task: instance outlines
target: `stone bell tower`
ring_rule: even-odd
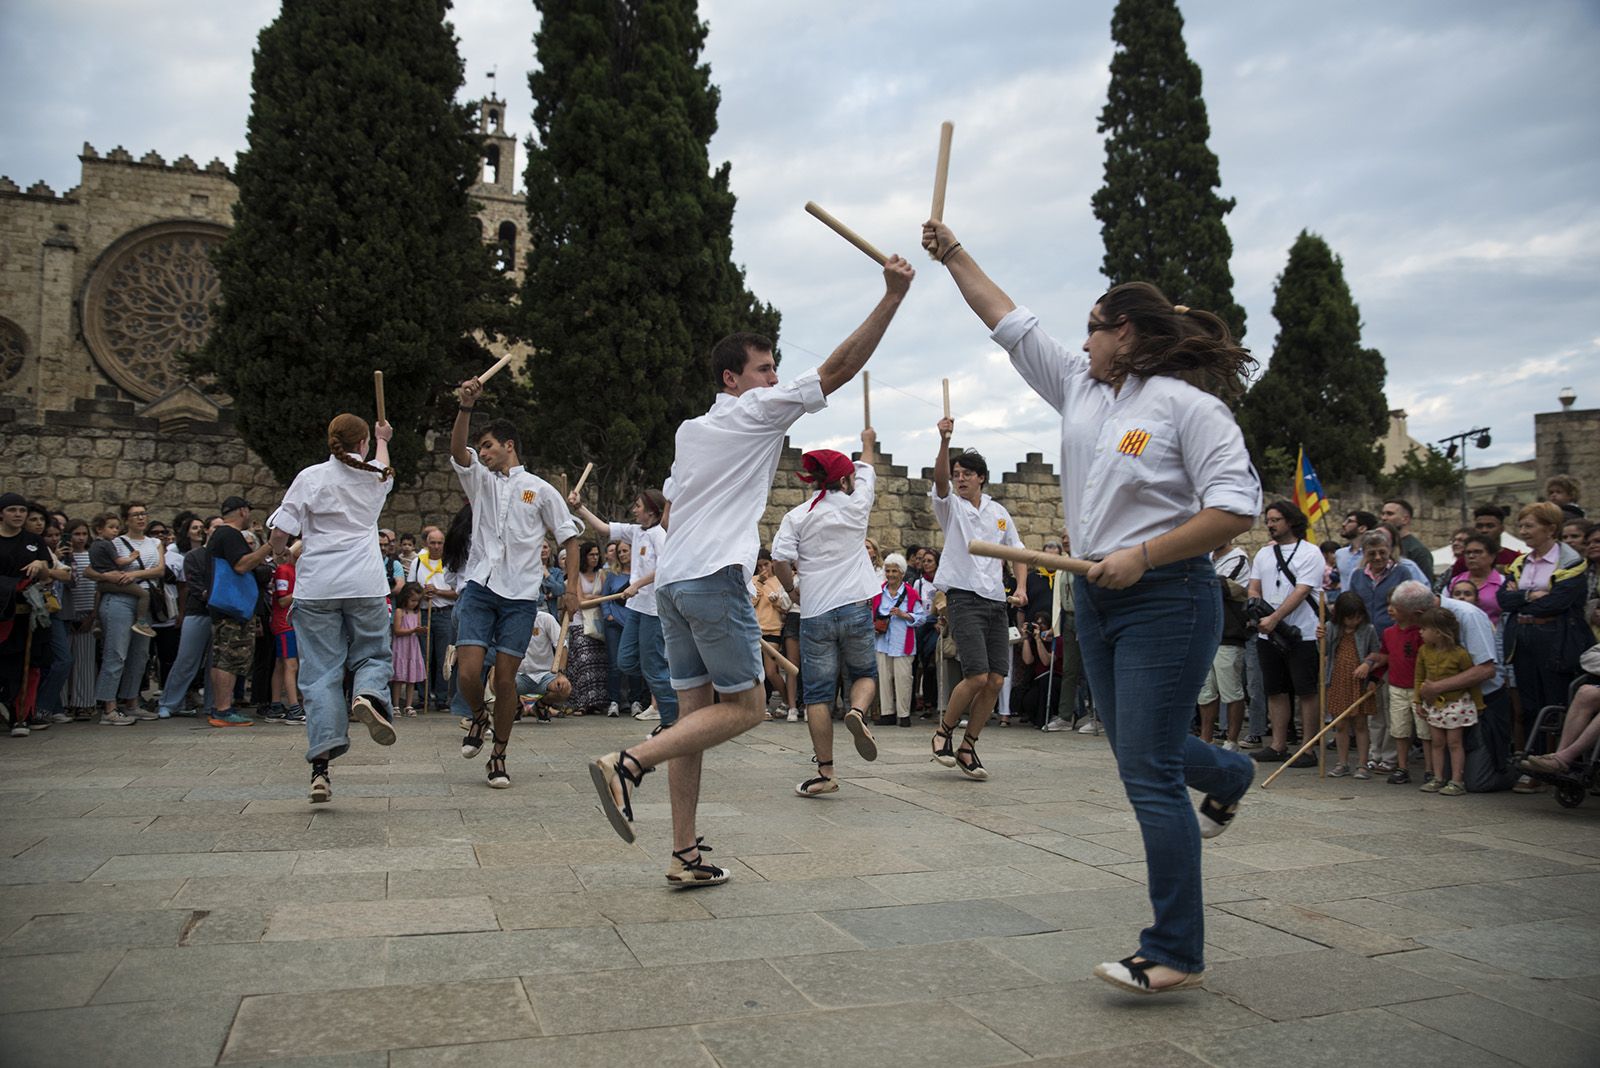
[[[505,131],[506,103],[492,92],[477,104],[482,147],[479,180],[470,190],[471,197],[478,202],[484,242],[495,247],[497,264],[520,283],[526,250],[522,239],[526,229],[526,202],[516,191],[516,139]]]

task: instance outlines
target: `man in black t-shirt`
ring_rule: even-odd
[[[250,673],[253,663],[257,621],[254,605],[242,619],[219,611],[208,601],[212,625],[211,666],[212,684],[216,707],[208,722],[215,727],[253,725],[254,719],[231,709],[236,678]],[[250,576],[253,585],[253,570],[265,560],[271,548],[265,542],[252,551],[242,532],[249,527],[250,506],[242,497],[230,496],[221,504],[223,523],[212,534],[207,546],[212,561],[211,588],[214,595],[221,569],[230,568],[238,575]]]
[[[27,733],[26,727],[15,720],[13,711],[22,692],[23,668],[27,632],[31,622],[27,615],[17,615],[17,609],[22,603],[21,591],[29,584],[42,579],[49,564],[49,557],[41,535],[28,534],[24,529],[28,513],[27,501],[22,495],[8,492],[0,496],[0,704],[11,728],[19,734]]]

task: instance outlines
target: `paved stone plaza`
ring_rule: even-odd
[[[480,760],[462,761],[454,719],[402,720],[399,744],[382,750],[363,738],[335,768],[333,805],[308,806],[302,730],[269,725],[220,731],[179,719],[115,729],[76,723],[0,744],[5,813],[0,908],[0,1063],[7,1065],[439,1065],[848,1066],[1013,1064],[1170,1066],[1595,1065],[1600,1057],[1600,798],[1569,812],[1547,796],[1434,797],[1403,787],[1287,772],[1269,792],[1252,792],[1238,824],[1207,848],[1209,969],[1206,990],[1148,999],[1121,994],[1088,975],[1095,962],[1128,954],[1147,912],[1139,838],[1102,737],[992,729],[984,738],[993,781],[977,785],[926,761],[928,730],[884,730],[880,761],[864,766],[845,746],[840,794],[804,801],[790,791],[810,770],[804,725],[766,724],[708,758],[701,828],[734,878],[729,886],[674,893],[662,881],[670,845],[664,774],[649,777],[637,803],[639,845],[618,841],[596,807],[584,761],[643,733],[632,720],[581,719],[518,728],[511,751],[512,791],[487,790]]]

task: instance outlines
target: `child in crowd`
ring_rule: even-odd
[[[393,617],[393,673],[391,685],[392,707],[408,717],[416,716],[416,709],[412,702],[413,684],[420,684],[426,679],[426,669],[418,636],[422,629],[421,610],[422,587],[414,582],[404,584],[397,597]]]
[[[1326,633],[1327,706],[1337,714],[1356,702],[1362,695],[1364,688],[1376,685],[1360,673],[1366,661],[1379,650],[1379,638],[1369,618],[1364,602],[1358,593],[1348,591],[1339,595],[1333,604],[1332,621]],[[1370,707],[1357,710],[1336,732],[1337,762],[1328,774],[1332,777],[1352,776],[1357,779],[1370,780],[1368,715],[1374,711]],[[1353,734],[1357,753],[1353,773],[1349,757]]]
[[[1460,644],[1460,623],[1450,610],[1436,606],[1423,613],[1419,627],[1423,645],[1418,654],[1415,678],[1419,710],[1424,712],[1432,734],[1432,756],[1436,777],[1422,786],[1422,791],[1450,796],[1464,795],[1464,728],[1475,725],[1484,706],[1481,687],[1442,691],[1425,698],[1423,690],[1426,683],[1452,677],[1473,667],[1472,657]]]
[[[275,555],[270,598],[271,608],[269,625],[276,653],[272,681],[272,702],[264,718],[287,724],[304,724],[305,718],[298,688],[298,653],[296,637],[290,618],[296,574],[295,553],[291,547]]]
[[[108,575],[128,569],[129,565],[138,565],[141,559],[138,551],[124,539],[120,545],[116,542],[121,533],[121,520],[115,513],[105,513],[97,517],[94,527],[96,539],[89,547],[90,566],[97,574]],[[131,628],[134,633],[151,638],[155,636],[150,614],[150,592],[143,582],[122,583],[111,579],[100,579],[95,586],[101,594],[133,599],[134,605],[134,622]],[[127,549],[125,554],[118,549]]]
[[[1477,588],[1470,579],[1462,579],[1455,582],[1450,589],[1450,595],[1452,599],[1476,605],[1478,601],[1478,592]]]
[[[1389,732],[1396,744],[1396,767],[1386,781],[1391,784],[1406,784],[1411,782],[1408,766],[1411,740],[1414,735],[1423,745],[1425,781],[1433,777],[1433,755],[1429,723],[1416,707],[1414,693],[1416,662],[1421,643],[1419,627],[1403,627],[1396,623],[1383,631],[1380,650],[1370,654],[1356,671],[1356,677],[1362,681],[1386,671],[1389,699],[1387,713]]]

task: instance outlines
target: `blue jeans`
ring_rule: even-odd
[[[128,704],[137,698],[146,666],[151,639],[133,633],[131,628],[135,620],[136,602],[134,598],[112,594],[101,596],[99,609],[102,638],[102,662],[95,689],[95,700],[100,703],[118,700]]]
[[[800,650],[805,679],[804,704],[832,704],[841,671],[849,684],[864,678],[878,678],[871,602],[859,602],[840,606],[819,615],[800,620]]]
[[[66,681],[70,675],[73,665],[72,649],[68,624],[57,617],[52,617],[49,639],[51,662],[47,672],[42,678],[36,702],[40,716],[64,712],[63,698]]]
[[[300,650],[298,681],[306,718],[309,745],[305,759],[333,760],[349,750],[349,707],[345,700],[344,680],[347,667],[353,676],[353,693],[368,697],[389,717],[388,689],[392,676],[391,621],[384,597],[335,599],[296,599],[289,612]]]
[[[623,707],[636,698],[640,688],[638,684],[639,673],[636,636],[638,631],[632,621],[637,613],[629,612],[617,619],[606,618],[603,625],[607,649],[608,665],[608,698]],[[635,635],[631,668],[624,666],[624,646],[630,631]]]
[[[708,575],[669,583],[658,592],[658,606],[673,689],[684,691],[711,683],[717,692],[729,696],[758,686],[764,673],[759,644],[761,639],[743,567],[730,565]]]
[[[170,715],[181,709],[189,689],[198,672],[203,682],[204,710],[208,715],[215,710],[214,698],[209,668],[212,627],[209,613],[187,614],[182,621],[178,652],[162,690],[160,709]]]
[[[431,691],[429,697],[434,707],[441,710],[448,706],[453,693],[453,673],[443,670],[448,647],[455,641],[455,628],[452,609],[436,607],[431,610],[432,636],[426,648],[429,661],[428,667]]]
[[[1154,923],[1141,933],[1139,955],[1188,974],[1204,970],[1204,929],[1199,828],[1186,787],[1199,790],[1227,806],[1241,799],[1253,777],[1253,761],[1194,738],[1189,730],[1198,694],[1217,649],[1221,631],[1221,603],[1210,558],[1198,557],[1149,570],[1137,584],[1125,590],[1105,590],[1075,579],[1077,627],[1085,668],[1124,786],[1138,820],[1144,842]]]
[[[503,653],[520,660],[526,655],[539,609],[539,601],[506,598],[475,582],[468,582],[462,591],[454,610],[455,644],[458,650],[466,646],[486,647],[485,661],[492,664],[495,652]]]
[[[1260,662],[1258,641],[1252,639],[1245,642],[1245,660],[1248,722],[1247,735],[1264,739],[1269,733],[1269,728],[1264,678]]]
[[[630,665],[644,677],[649,691],[655,699],[660,716],[660,723],[664,725],[675,723],[678,717],[678,701],[672,685],[660,617],[636,612],[625,630],[622,649],[625,656],[631,650],[631,660],[624,660],[624,670],[628,670]],[[630,647],[629,634],[633,639]]]

